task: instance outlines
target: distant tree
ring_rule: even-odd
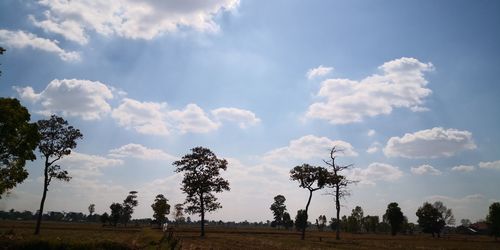
[[[401,209],[396,202],[391,202],[393,203],[388,204],[385,214],[383,216],[383,220],[391,226],[391,233],[393,236],[397,234],[401,229],[402,225],[404,221],[404,216],[401,210]]]
[[[453,216],[452,209],[448,209],[441,201],[437,201],[433,203],[433,206],[438,210],[442,217],[445,222],[445,225],[454,225],[455,223],[454,214]]]
[[[286,205],[283,203],[287,200],[286,199],[283,195],[278,195],[274,197],[274,203],[270,206],[270,210],[272,211],[274,217],[274,221],[275,225],[279,227],[279,226],[283,224],[283,215],[286,210]]]
[[[356,181],[350,180],[344,175],[342,175],[343,171],[347,170],[353,167],[353,165],[340,165],[335,162],[338,154],[344,152],[340,147],[334,146],[330,151],[330,160],[327,161],[323,160],[325,164],[329,166],[331,170],[330,175],[330,179],[328,182],[328,186],[333,189],[333,193],[327,193],[335,197],[334,198],[336,211],[336,220],[340,222],[340,211],[341,205],[340,200],[344,198],[350,194],[349,191],[348,186],[352,184],[356,183]],[[336,239],[340,241],[340,229],[341,223],[337,223],[336,234]]]
[[[468,219],[462,219],[461,221],[461,225],[465,227],[469,227],[471,225],[471,221]]]
[[[39,150],[45,159],[44,170],[44,175],[43,192],[35,231],[35,235],[39,234],[45,200],[50,183],[53,178],[68,182],[71,178],[66,170],[62,170],[59,165],[53,164],[65,156],[70,154],[72,149],[74,149],[77,145],[76,140],[81,139],[83,136],[78,129],[68,125],[68,122],[62,118],[53,114],[49,120],[41,120],[37,122],[39,134],[41,139],[38,146]]]
[[[89,213],[89,217],[93,217],[92,216],[95,211],[95,204],[90,204],[88,208]]]
[[[184,213],[183,214],[184,209],[183,204],[179,203],[174,206],[175,211],[175,215],[174,213],[176,223],[183,223],[185,222]]]
[[[495,202],[490,205],[489,209],[489,213],[486,218],[486,220],[490,228],[491,233],[495,238],[495,242],[500,235],[500,202]]]
[[[128,222],[129,222],[134,211],[134,207],[138,206],[137,195],[137,191],[130,191],[129,194],[123,202],[123,206],[122,219],[125,226],[126,227]]]
[[[100,216],[100,220],[103,226],[105,226],[106,223],[109,222],[110,219],[108,213],[106,212]]]
[[[40,139],[36,123],[29,123],[30,119],[30,115],[27,109],[20,104],[19,100],[11,98],[4,98],[0,97],[0,199],[2,198],[2,194],[15,187],[18,183],[22,183],[27,177],[28,173],[25,168],[25,164],[27,160],[33,160],[36,158],[34,152]]]
[[[230,190],[229,182],[220,176],[220,170],[226,170],[228,164],[225,159],[219,159],[210,149],[201,147],[192,148],[191,153],[184,156],[179,160],[172,163],[178,168],[174,171],[184,173],[181,190],[187,194],[185,204],[188,204],[186,211],[191,214],[200,214],[201,237],[205,237],[205,213],[217,210],[222,207],[213,193],[217,193]]]
[[[451,209],[447,209],[442,202],[436,202],[432,205],[426,201],[417,211],[416,214],[418,218],[418,223],[425,233],[431,233],[434,238],[436,234],[440,237],[441,232],[444,227],[447,223],[450,224],[454,223],[453,215]]]
[[[288,212],[284,212],[283,215],[283,225],[288,231],[288,229],[293,227],[294,223],[293,220],[291,220],[290,214]]]
[[[377,231],[377,229],[379,222],[379,217],[377,216],[373,216],[367,215],[369,216],[365,216],[362,220],[363,228],[368,232],[373,232],[373,233]]]
[[[353,232],[358,232],[361,230],[362,226],[362,221],[364,217],[364,213],[362,208],[360,206],[356,206],[352,211],[351,216],[354,218],[356,226],[355,227],[356,230]]]
[[[297,214],[295,218],[295,228],[299,231],[300,231],[304,232],[307,227],[308,227],[308,223],[307,222],[308,216],[306,211],[302,209],[301,209],[297,211]]]
[[[326,216],[324,215],[320,215],[316,221],[316,225],[319,231],[323,231],[326,226],[327,220]]]
[[[3,55],[6,50],[2,47],[0,45],[0,55]],[[0,73],[0,77],[2,73],[2,72],[1,70]]]
[[[192,222],[191,218],[188,216],[186,219],[186,223],[189,224],[193,223]]]
[[[109,220],[113,225],[115,227],[122,217],[123,213],[123,208],[122,204],[118,203],[112,203],[110,207],[111,211],[111,215],[109,216]]]
[[[167,218],[166,217],[170,212],[170,206],[168,203],[168,199],[163,196],[165,195],[159,194],[155,197],[155,199],[151,207],[153,210],[153,217],[158,224],[160,226],[165,223]]]
[[[339,220],[338,222],[337,219],[332,217],[329,222],[329,226],[331,229],[332,230],[336,230],[338,224],[340,224]]]
[[[298,181],[299,183],[299,187],[309,190],[309,196],[308,201],[305,209],[306,217],[307,219],[308,210],[311,200],[313,192],[322,189],[327,183],[329,179],[328,173],[326,169],[321,167],[315,167],[308,164],[302,164],[304,165],[294,167],[290,172],[290,176],[291,180]],[[301,239],[304,240],[305,238],[305,231],[306,227],[302,227],[302,232]]]

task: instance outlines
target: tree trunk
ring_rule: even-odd
[[[340,197],[339,191],[339,187],[337,183],[336,185],[335,195],[336,203],[336,216],[337,220],[336,231],[336,240],[340,240],[340,206],[339,195]]]
[[[309,190],[310,192],[309,198],[307,203],[305,212],[306,216],[306,220],[305,223],[306,223],[302,229],[302,234],[301,239],[304,240],[305,238],[305,233],[307,225],[308,209],[309,206],[311,201],[313,191]]]
[[[201,194],[200,197],[200,202],[201,218],[201,233],[200,237],[204,237],[205,235],[205,222],[204,224],[205,219],[204,202],[203,198],[203,194]]]
[[[35,232],[35,233],[33,234],[38,235],[40,231],[40,227],[43,214],[44,204],[46,199],[46,195],[48,190],[48,169],[49,165],[48,161],[48,157],[47,156],[45,161],[44,178],[44,184],[43,193],[40,205],[39,212],[37,219],[37,222]]]

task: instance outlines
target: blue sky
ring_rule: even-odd
[[[120,1],[96,4],[75,1],[47,0],[34,2],[9,0],[0,2],[0,45],[8,50],[1,58],[0,95],[19,98],[30,111],[34,121],[53,113],[61,115],[85,134],[74,153],[60,163],[74,176],[70,183],[54,183],[49,188],[46,210],[85,211],[89,203],[95,203],[97,212],[108,211],[112,202],[122,201],[130,190],[138,190],[140,204],[133,217],[152,216],[150,206],[156,194],[163,193],[173,204],[183,202],[184,196],[179,189],[181,176],[174,174],[172,162],[195,146],[206,146],[230,162],[226,176],[231,183],[232,191],[219,195],[224,208],[210,215],[209,219],[264,221],[272,218],[269,207],[275,194],[284,194],[291,215],[306,204],[307,192],[289,180],[288,170],[301,163],[321,164],[331,146],[340,145],[346,149],[341,161],[355,166],[347,175],[361,182],[351,188],[352,195],[345,200],[344,215],[358,204],[370,215],[382,215],[388,203],[397,201],[411,221],[415,221],[415,210],[425,201],[441,200],[454,211],[457,221],[463,218],[483,219],[490,203],[499,200],[500,144],[498,105],[500,61],[499,3],[495,1],[249,1],[226,0],[200,1]],[[41,194],[41,161],[28,164],[30,177],[0,202],[1,209],[36,210]],[[332,218],[334,212],[333,199],[319,192],[314,195],[311,207],[312,219],[323,213]]]

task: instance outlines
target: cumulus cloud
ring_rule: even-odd
[[[239,0],[188,1],[161,1],[149,0],[141,1],[129,0],[101,1],[97,2],[89,1],[43,0],[37,2],[46,8],[45,14],[40,21],[31,16],[32,23],[46,31],[60,34],[69,40],[84,44],[88,41],[88,32],[95,32],[105,36],[114,35],[134,39],[145,39],[149,40],[166,33],[172,33],[186,28],[202,32],[216,32],[220,29],[213,19],[218,13],[234,10],[238,6]]]
[[[119,125],[129,129],[133,129],[142,134],[163,135],[169,135],[169,126],[165,120],[167,107],[167,103],[146,102],[142,102],[128,98],[124,98],[119,106],[112,111],[112,117],[117,121]]]
[[[247,110],[235,108],[219,108],[217,109],[211,111],[211,112],[216,119],[220,121],[226,121],[233,122],[237,123],[240,127],[241,128],[245,128],[251,126],[258,125],[256,124],[260,123],[260,119],[252,112]]]
[[[204,111],[198,105],[194,104],[189,104],[182,110],[174,110],[169,112],[168,116],[175,124],[175,125],[181,133],[193,132],[196,133],[205,133],[217,130],[220,125],[210,119]]]
[[[468,131],[463,131],[455,129],[446,129],[439,127],[434,127],[436,128],[418,131],[414,133],[408,133],[401,137],[391,137],[388,141],[384,149],[385,155],[389,157],[422,158],[429,158],[448,157],[453,155],[460,151],[467,150],[472,150],[476,148],[476,146],[472,138],[472,134]]]
[[[97,176],[102,175],[102,168],[117,166],[121,165],[124,163],[122,160],[118,159],[109,158],[97,155],[92,155],[75,152],[72,152],[71,154],[65,157],[60,160],[60,164],[68,169],[70,176],[87,177]]]
[[[288,146],[275,149],[268,152],[264,155],[264,159],[269,160],[290,160],[288,159],[307,160],[313,158],[323,158],[328,155],[330,151],[333,146],[337,146],[338,148],[343,150],[342,155],[345,156],[357,156],[358,154],[350,143],[344,141],[338,140],[334,141],[326,137],[319,137],[312,135],[307,135],[291,141]]]
[[[110,88],[105,84],[98,81],[94,81],[77,79],[64,79],[60,80],[56,79],[49,83],[45,89],[38,94],[30,87],[14,87],[22,99],[31,102],[40,104],[43,109],[39,113],[48,114],[61,112],[64,116],[78,116],[85,120],[96,120],[109,113],[112,109],[106,100],[113,98],[113,94]]]
[[[140,144],[130,143],[117,148],[110,150],[109,156],[117,158],[123,158],[128,157],[141,159],[146,160],[160,160],[173,161],[178,158],[167,153],[160,149],[154,149],[148,148]]]
[[[347,79],[328,79],[322,82],[321,87],[317,95],[321,100],[310,105],[306,114],[306,117],[326,120],[333,124],[346,124],[356,122],[361,122],[366,117],[372,117],[383,114],[390,114],[394,108],[408,108],[414,111],[423,111],[424,98],[431,94],[432,91],[426,87],[428,82],[424,77],[424,73],[435,69],[431,63],[423,63],[414,58],[403,57],[383,64],[379,69],[383,72],[380,74],[375,74],[358,81]]]
[[[479,163],[479,167],[483,169],[489,169],[500,170],[500,160],[496,161],[490,162],[481,162]]]
[[[367,133],[368,137],[369,135],[370,137],[375,135],[376,133],[377,132],[373,129],[370,129]]]
[[[462,172],[471,172],[475,170],[475,166],[469,165],[460,165],[452,167],[451,171]]]
[[[368,167],[364,168],[354,168],[350,170],[348,174],[351,180],[359,181],[360,184],[369,185],[373,186],[378,181],[395,181],[399,179],[403,176],[403,172],[397,167],[389,164],[374,162],[369,165]]]
[[[0,43],[7,47],[17,48],[20,49],[28,47],[35,49],[57,54],[62,60],[67,61],[76,61],[80,60],[80,53],[73,51],[67,51],[63,49],[59,46],[58,41],[39,37],[37,35],[27,32],[19,30],[15,31],[0,29]]]
[[[437,169],[432,166],[428,165],[422,165],[420,166],[411,168],[411,172],[416,175],[441,175],[442,173],[441,171]]]
[[[306,75],[308,79],[312,79],[318,77],[324,76],[330,73],[333,69],[333,67],[325,67],[322,65],[319,66],[315,68],[309,69]]]
[[[371,154],[375,153],[379,151],[381,145],[379,144],[381,143],[375,142],[373,143],[372,143],[370,147],[365,151],[370,154]]]

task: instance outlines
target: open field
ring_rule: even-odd
[[[300,240],[300,236],[298,232],[263,228],[207,228],[207,235],[205,239],[200,239],[198,227],[179,227],[174,229],[174,235],[180,240],[182,249],[472,249],[476,250],[483,249],[500,249],[500,242],[495,242],[491,237],[481,236],[448,235],[440,239],[434,239],[427,235],[401,236],[392,237],[388,235],[368,234],[352,234],[342,233],[343,239],[339,241],[334,240],[334,232],[307,232],[305,241]],[[5,244],[34,241],[41,239],[56,244],[61,243],[79,245],[82,250],[98,242],[106,242],[105,247],[120,249],[168,249],[168,244],[159,244],[164,234],[159,230],[146,226],[140,227],[116,228],[102,227],[98,224],[43,222],[40,236],[33,236],[34,222],[0,221],[0,243],[0,247]]]

